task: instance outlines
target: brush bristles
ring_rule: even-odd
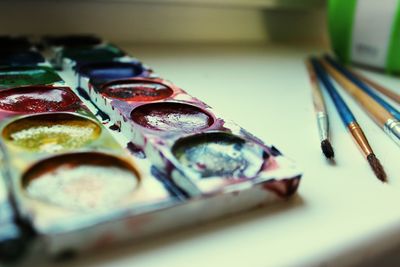
[[[367,159],[371,167],[378,179],[382,181],[382,182],[386,182],[387,181],[387,177],[382,165],[381,164],[379,160],[376,157],[374,153],[372,153],[367,156]]]
[[[330,141],[326,139],[322,141],[321,144],[322,151],[326,158],[331,159],[334,157],[334,153],[333,148],[330,142],[328,142]]]

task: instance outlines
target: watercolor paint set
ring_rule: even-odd
[[[0,215],[0,255],[5,259],[21,258],[23,254],[36,254],[56,259],[102,248],[124,241],[140,239],[266,204],[292,196],[298,188],[301,173],[294,163],[272,146],[268,146],[235,123],[223,119],[209,106],[172,83],[162,78],[139,60],[95,36],[72,35],[68,36],[46,36],[33,46],[27,37],[0,37],[0,48],[14,46],[16,52],[35,51],[43,55],[43,62],[24,64],[4,60],[0,55],[0,113],[1,146]]]

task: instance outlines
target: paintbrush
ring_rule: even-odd
[[[330,159],[334,159],[334,151],[332,146],[330,142],[329,133],[329,123],[328,116],[326,108],[321,90],[319,86],[317,77],[315,72],[311,64],[311,59],[306,60],[306,64],[309,75],[311,85],[313,101],[317,122],[321,144],[322,151],[326,158]]]
[[[366,77],[358,72],[357,72],[352,69],[348,70],[355,76],[362,81],[381,93],[394,101],[399,104],[400,104],[400,95],[385,87]]]
[[[330,75],[348,92],[352,95],[355,100],[363,107],[374,121],[400,146],[400,122],[388,111],[371,97],[356,85],[349,80],[336,69],[329,64],[323,59],[321,62]]]
[[[400,120],[400,112],[386,101],[379,96],[375,91],[345,68],[342,66],[336,61],[331,57],[325,54],[324,59],[330,64],[337,70],[346,78],[366,93],[377,102],[393,115],[397,120]]]
[[[367,159],[367,160],[373,171],[379,180],[386,183],[386,174],[382,166],[379,161],[376,157],[364,133],[359,125],[356,120],[350,109],[336,90],[333,84],[329,78],[322,65],[318,61],[317,59],[313,58],[312,60],[312,64],[317,74],[318,79],[319,78],[331,97],[338,112],[343,122],[350,132],[354,138],[354,139]]]

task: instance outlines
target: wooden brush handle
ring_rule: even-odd
[[[390,98],[399,104],[400,104],[400,95],[375,82],[357,72],[353,71],[355,70],[350,70],[351,73],[364,82],[368,84],[372,87],[373,87],[378,91]]]
[[[385,109],[380,105],[372,98],[356,85],[348,79],[337,70],[329,64],[326,60],[322,59],[320,62],[331,76],[347,91],[353,96],[370,115],[382,128],[388,119],[393,119],[393,116]]]
[[[326,109],[322,93],[319,86],[317,76],[311,64],[310,60],[306,60],[306,64],[308,72],[312,90],[313,101],[314,107],[316,112],[321,112],[326,113]]]

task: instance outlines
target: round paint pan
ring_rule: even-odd
[[[48,113],[44,114],[34,115],[18,119],[6,125],[3,130],[2,137],[7,141],[18,147],[28,151],[52,153],[62,151],[66,151],[79,148],[98,138],[101,132],[100,126],[94,121],[85,117],[76,115],[69,113]]]
[[[125,101],[152,101],[161,100],[170,97],[174,92],[172,88],[164,83],[155,81],[151,79],[139,78],[141,79],[133,79],[119,80],[113,81],[102,86],[99,92],[104,96],[108,98],[117,99]]]
[[[31,86],[27,87],[19,87],[0,91],[0,110],[24,113],[29,113],[48,112],[69,110],[74,107],[79,100],[73,92],[69,88],[63,87],[41,86]]]
[[[86,64],[80,67],[79,68],[78,73],[89,78],[92,84],[100,85],[113,80],[131,78],[136,77],[142,75],[145,71],[141,63],[137,62],[122,62],[111,61],[107,62],[100,62],[96,63]]]
[[[246,141],[241,138],[231,134],[223,132],[209,132],[186,137],[178,140],[172,147],[172,153],[183,166],[192,170],[200,174],[202,178],[216,177],[233,178],[251,178],[257,175],[261,169],[264,162],[264,152],[262,148],[254,143]]]
[[[89,212],[95,210],[107,210],[116,206],[120,203],[138,187],[140,180],[137,170],[128,162],[117,157],[107,154],[91,152],[79,153],[65,154],[46,159],[33,165],[22,177],[22,185],[29,197],[54,205],[72,210]]]
[[[6,68],[0,68],[0,89],[31,85],[44,85],[62,81],[61,77],[49,67],[10,67]]]
[[[209,128],[214,123],[214,119],[212,115],[198,107],[192,105],[174,102],[158,102],[156,103],[145,104],[137,107],[131,113],[132,120],[137,124],[150,130],[168,132],[173,132],[194,133]]]

